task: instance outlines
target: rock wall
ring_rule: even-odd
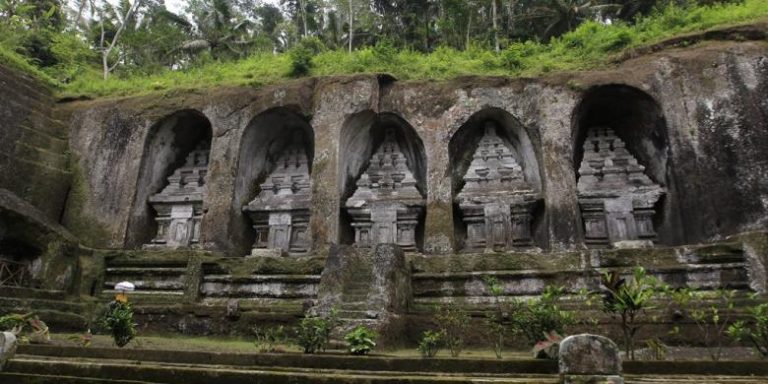
[[[28,202],[41,211],[49,219],[58,221],[64,207],[69,187],[67,126],[56,119],[52,111],[55,101],[50,90],[37,83],[34,79],[0,66],[0,137],[0,188],[5,188]]]
[[[341,212],[342,198],[349,195],[349,172],[370,153],[366,145],[350,145],[379,121],[398,120],[423,143],[426,161],[426,215],[422,238],[424,253],[450,253],[459,249],[463,239],[456,238],[450,140],[459,129],[485,118],[522,126],[530,143],[527,156],[534,156],[544,202],[533,215],[534,245],[547,251],[582,248],[584,239],[576,186],[577,174],[586,129],[595,124],[612,125],[653,180],[667,190],[654,218],[659,243],[669,245],[692,244],[765,227],[768,217],[768,48],[763,41],[716,41],[685,49],[672,49],[627,60],[614,68],[602,71],[546,76],[538,79],[466,78],[442,82],[400,82],[386,76],[367,75],[299,80],[265,88],[220,88],[114,100],[80,101],[62,105],[62,114],[69,115],[70,147],[77,159],[78,193],[70,195],[65,224],[90,244],[117,248],[139,246],[130,240],[131,212],[147,203],[137,196],[141,171],[155,127],[165,118],[185,109],[197,112],[210,122],[212,138],[203,223],[203,247],[242,256],[248,252],[250,223],[242,212],[242,204],[253,198],[260,173],[238,165],[259,166],[241,156],[253,156],[247,148],[261,148],[247,141],[272,135],[246,134],[251,130],[266,131],[287,118],[269,118],[274,113],[309,123],[314,137],[311,171],[312,193],[310,232],[314,251],[324,251],[344,238],[346,219]]]

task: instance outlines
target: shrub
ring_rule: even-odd
[[[320,350],[324,350],[328,342],[333,331],[337,325],[338,321],[335,308],[328,317],[319,317],[307,316],[301,321],[296,329],[297,341],[299,345],[303,348],[304,353],[314,353]]]
[[[636,332],[642,327],[639,319],[650,307],[651,301],[657,294],[658,283],[654,277],[647,275],[645,269],[637,266],[633,271],[632,277],[629,281],[621,277],[621,271],[606,272],[602,277],[602,284],[605,290],[603,301],[603,310],[615,318],[619,318],[622,330],[626,354],[631,360],[635,359],[634,349]]]
[[[445,344],[450,350],[453,357],[458,357],[463,349],[463,340],[464,334],[469,324],[470,316],[456,304],[452,302],[446,305],[442,305],[439,309],[436,318],[439,327],[442,333]]]
[[[494,310],[486,315],[485,324],[492,342],[494,352],[497,358],[502,358],[502,354],[504,343],[505,334],[507,333],[507,326],[511,308],[509,304],[502,295],[504,290],[498,280],[492,276],[485,276],[484,281],[489,292],[494,300]]]
[[[264,353],[269,352],[277,352],[281,350],[277,349],[279,345],[287,343],[287,334],[283,326],[279,326],[275,327],[262,329],[255,326],[252,330],[256,338],[255,343],[260,352]]]
[[[726,336],[730,321],[730,317],[734,307],[733,299],[735,295],[735,291],[720,290],[715,291],[714,301],[707,306],[700,306],[691,304],[698,301],[694,293],[688,287],[671,292],[671,297],[672,301],[679,306],[682,311],[687,312],[696,325],[700,332],[701,336],[701,340],[704,344],[712,360],[717,361],[720,359],[722,350],[722,343]],[[725,308],[725,312],[720,310]]]
[[[353,330],[345,335],[345,340],[348,344],[348,349],[351,354],[356,355],[364,355],[370,352],[376,345],[375,340],[377,336],[375,332],[362,325],[359,325]]]
[[[114,341],[117,346],[122,348],[130,342],[135,337],[137,333],[133,319],[133,310],[129,303],[118,301],[112,301],[108,306],[107,310],[100,321],[101,326],[110,331]]]
[[[738,321],[732,324],[728,329],[728,335],[738,341],[749,340],[760,354],[764,357],[768,357],[768,303],[764,303],[748,309],[750,325],[743,321]]]
[[[327,49],[320,39],[316,37],[308,37],[303,39],[294,47],[288,52],[291,59],[291,76],[298,77],[308,75],[313,67],[313,57],[327,50]]]
[[[443,340],[444,336],[442,331],[425,331],[423,334],[418,346],[418,349],[421,354],[423,358],[430,358],[435,357],[441,348],[443,344]]]
[[[513,315],[511,321],[515,331],[523,334],[528,340],[533,345],[546,340],[551,333],[564,334],[567,327],[575,323],[575,319],[573,313],[569,311],[561,310],[558,303],[564,293],[564,289],[552,286],[547,286],[544,290],[539,298],[530,300],[526,302],[518,301],[514,302],[512,311]]]

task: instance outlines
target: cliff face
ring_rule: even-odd
[[[67,126],[56,120],[53,111],[55,101],[50,91],[29,78],[0,66],[0,187],[9,190],[41,211],[49,219],[58,221],[63,209],[69,187]]]
[[[682,49],[671,49],[630,59],[610,70],[551,76],[537,79],[465,78],[444,82],[399,82],[385,76],[363,76],[309,79],[258,89],[240,88],[188,91],[124,99],[73,102],[59,105],[69,125],[69,147],[75,157],[74,180],[63,223],[93,246],[136,247],[148,241],[152,211],[147,207],[145,186],[150,174],[168,176],[185,144],[177,138],[163,135],[210,135],[210,160],[206,183],[201,245],[244,256],[254,240],[242,207],[259,192],[254,189],[267,175],[274,157],[270,147],[295,128],[309,126],[312,197],[309,231],[314,250],[325,250],[330,243],[349,242],[351,227],[342,207],[380,137],[379,127],[395,127],[402,137],[400,145],[427,200],[426,214],[419,232],[425,253],[449,253],[462,247],[461,221],[452,201],[459,188],[456,167],[475,149],[456,132],[473,130],[489,119],[510,132],[510,140],[525,163],[527,177],[535,180],[544,201],[534,210],[532,228],[535,246],[552,250],[578,248],[585,242],[576,184],[588,129],[599,125],[613,128],[651,179],[666,190],[653,218],[659,243],[670,245],[702,242],[749,230],[765,228],[768,219],[768,48],[764,41],[716,41]],[[65,191],[55,190],[46,208],[53,212]],[[51,175],[39,172],[33,174],[25,179],[47,184]],[[5,171],[2,185],[25,185],[8,179]],[[210,127],[210,134],[198,132],[200,126]],[[3,102],[3,114],[9,109],[13,102]],[[3,147],[3,155],[20,150]],[[158,159],[156,151],[170,154]]]

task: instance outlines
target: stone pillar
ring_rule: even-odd
[[[568,336],[560,343],[559,352],[559,371],[561,384],[577,384],[590,383],[613,384],[625,384],[622,375],[622,364],[617,345],[611,340],[602,336],[587,334]]]

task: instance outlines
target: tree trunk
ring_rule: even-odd
[[[492,0],[492,19],[494,39],[495,50],[497,53],[500,52],[500,47],[498,35],[498,27],[497,16],[498,12],[497,5],[497,0]]]
[[[354,25],[353,27],[354,16],[353,1],[354,0],[349,0],[349,37],[349,52],[351,53],[353,49]]]
[[[303,33],[303,37],[307,37],[308,35],[307,19],[306,8],[306,4],[305,0],[299,0],[300,11],[301,19],[302,17]]]

